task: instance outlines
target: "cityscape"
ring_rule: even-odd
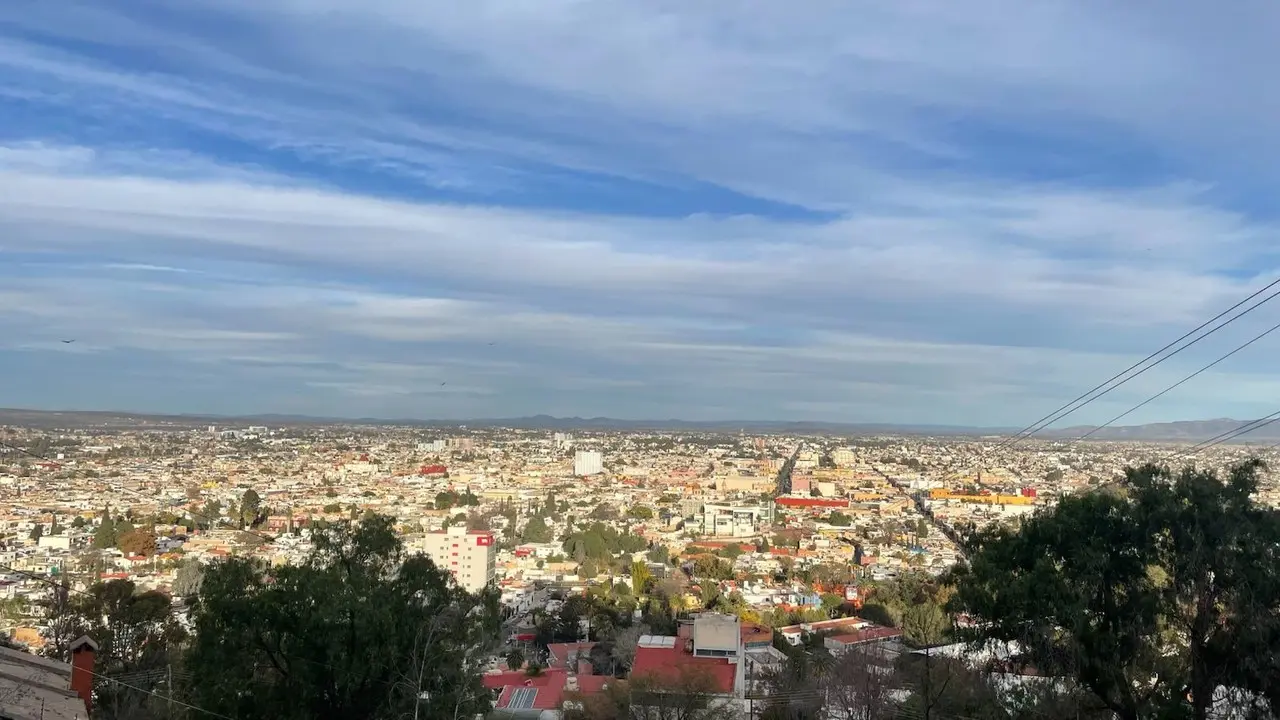
[[[944,625],[913,624],[911,608],[885,590],[903,582],[936,582],[964,558],[960,535],[994,525],[1014,527],[1066,496],[1100,491],[1131,467],[1165,459],[1187,443],[1077,441],[1028,438],[1012,445],[1003,437],[885,435],[852,437],[675,431],[552,431],[509,428],[318,424],[166,427],[155,422],[112,428],[90,420],[75,428],[7,426],[0,434],[0,596],[3,630],[11,647],[41,655],[58,642],[49,612],[60,588],[79,594],[104,581],[171,598],[177,626],[189,631],[203,568],[235,556],[273,566],[306,564],[326,528],[385,516],[409,553],[428,558],[467,593],[496,592],[502,618],[478,667],[498,709],[546,711],[578,692],[603,693],[609,681],[673,664],[711,671],[708,695],[764,707],[770,695],[764,679],[788,661],[783,649],[816,638],[838,657],[874,648],[875,663],[908,655],[920,647],[953,648]],[[547,619],[570,598],[617,595],[621,587],[639,621],[644,597],[671,593],[676,632],[634,635],[621,664],[616,648],[605,666],[591,648],[619,642],[615,634],[584,624],[567,632]],[[1257,455],[1256,449],[1221,443],[1196,459],[1224,467]],[[1259,503],[1280,506],[1280,486],[1267,474],[1258,490]],[[543,668],[529,685],[529,667]]]
[[[0,3],[0,720],[1280,720],[1280,703],[1280,256],[1278,84],[1280,3],[932,0],[755,2],[640,0],[9,0]]]

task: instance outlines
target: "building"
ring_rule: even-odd
[[[95,658],[99,646],[88,637],[82,637],[71,644],[72,660],[70,664],[0,646],[0,718],[7,720],[85,720],[90,717]]]
[[[750,537],[758,534],[774,520],[770,502],[757,505],[704,504],[701,509],[701,532],[705,535],[716,537]]]
[[[422,549],[437,566],[450,572],[459,586],[471,592],[479,592],[494,580],[496,563],[496,542],[492,533],[485,531],[468,531],[463,524],[425,535]]]
[[[735,616],[712,613],[700,613],[690,622],[681,623],[677,636],[642,636],[638,643],[631,672],[633,717],[661,717],[662,713],[656,709],[669,705],[666,695],[680,692],[692,683],[709,695],[709,703],[735,715],[741,712],[746,680],[744,670],[744,653],[740,623]]]
[[[574,459],[574,476],[587,476],[599,474],[603,472],[603,461],[602,454],[598,451],[576,451]]]

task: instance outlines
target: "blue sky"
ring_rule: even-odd
[[[633,418],[778,419],[1024,426],[1273,279],[1280,254],[1273,198],[1280,171],[1280,90],[1270,80],[1280,6],[1248,0],[1226,14],[1208,3],[996,2],[990,0],[686,3],[663,0],[478,0],[466,3],[354,0],[17,0],[0,4],[0,407],[451,418],[552,414]],[[1133,422],[1270,414],[1280,400],[1270,338],[1128,418]],[[1276,321],[1270,307],[1074,416],[1068,424],[1108,419]]]

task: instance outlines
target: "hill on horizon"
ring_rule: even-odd
[[[1020,428],[969,427],[931,424],[847,423],[815,421],[777,421],[737,420],[697,421],[674,419],[635,420],[604,417],[558,417],[545,414],[506,418],[436,419],[348,418],[282,414],[225,415],[207,414],[173,414],[67,410],[57,411],[10,408],[0,408],[0,424],[41,429],[61,428],[115,430],[140,429],[191,429],[209,425],[245,424],[277,426],[334,425],[401,426],[432,428],[484,427],[555,431],[608,431],[677,430],[711,432],[757,432],[826,435],[905,435],[971,437],[1010,435]],[[1201,441],[1241,428],[1250,421],[1220,418],[1110,427],[1097,432],[1089,439],[1116,441]],[[1034,437],[1046,439],[1066,439],[1080,437],[1097,426],[1082,425],[1041,431]],[[1242,436],[1235,442],[1280,441],[1280,421]]]

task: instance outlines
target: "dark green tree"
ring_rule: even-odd
[[[551,542],[554,538],[553,532],[546,523],[541,516],[535,516],[528,521],[521,534],[522,541],[528,543],[546,543]]]
[[[96,549],[108,549],[116,546],[118,538],[117,524],[111,517],[109,513],[105,513],[98,527],[95,532],[92,545]]]
[[[38,542],[44,534],[44,526],[40,523],[36,523],[30,533],[29,536],[32,541]]]
[[[240,505],[239,512],[239,525],[241,529],[248,527],[254,527],[260,524],[261,499],[258,493],[254,489],[250,488],[243,494]]]
[[[1092,693],[1099,704],[1125,720],[1148,716],[1208,718],[1214,688],[1226,686],[1249,691],[1280,708],[1280,663],[1274,651],[1280,641],[1280,584],[1274,570],[1280,560],[1280,515],[1253,502],[1261,464],[1255,461],[1233,467],[1224,483],[1214,472],[1187,467],[1178,473],[1151,465],[1125,471],[1124,493],[1091,493],[1067,498],[1024,522],[1020,528],[994,527],[977,533],[968,541],[969,563],[957,572],[959,583],[952,607],[969,614],[981,629],[971,639],[1018,642],[1026,651],[1025,660],[1044,671],[1067,674]]]
[[[159,718],[161,709],[153,703],[155,693],[165,690],[159,686],[171,665],[179,660],[179,649],[187,635],[173,615],[169,597],[157,591],[139,592],[134,584],[126,579],[94,584],[84,593],[66,594],[63,601],[49,606],[51,626],[57,628],[51,653],[68,662],[68,642],[86,634],[99,644],[94,672],[104,675],[128,675],[135,679],[126,686],[102,682],[95,687],[95,716],[110,719]]]
[[[186,657],[188,671],[200,681],[191,685],[192,704],[241,719],[324,720],[411,717],[437,718],[470,717],[488,712],[491,701],[480,680],[481,663],[498,634],[500,613],[496,592],[473,595],[461,589],[426,557],[408,554],[393,529],[391,517],[376,516],[359,523],[340,522],[315,532],[312,555],[301,565],[270,567],[245,559],[232,559],[207,567],[193,618],[196,636]]]

